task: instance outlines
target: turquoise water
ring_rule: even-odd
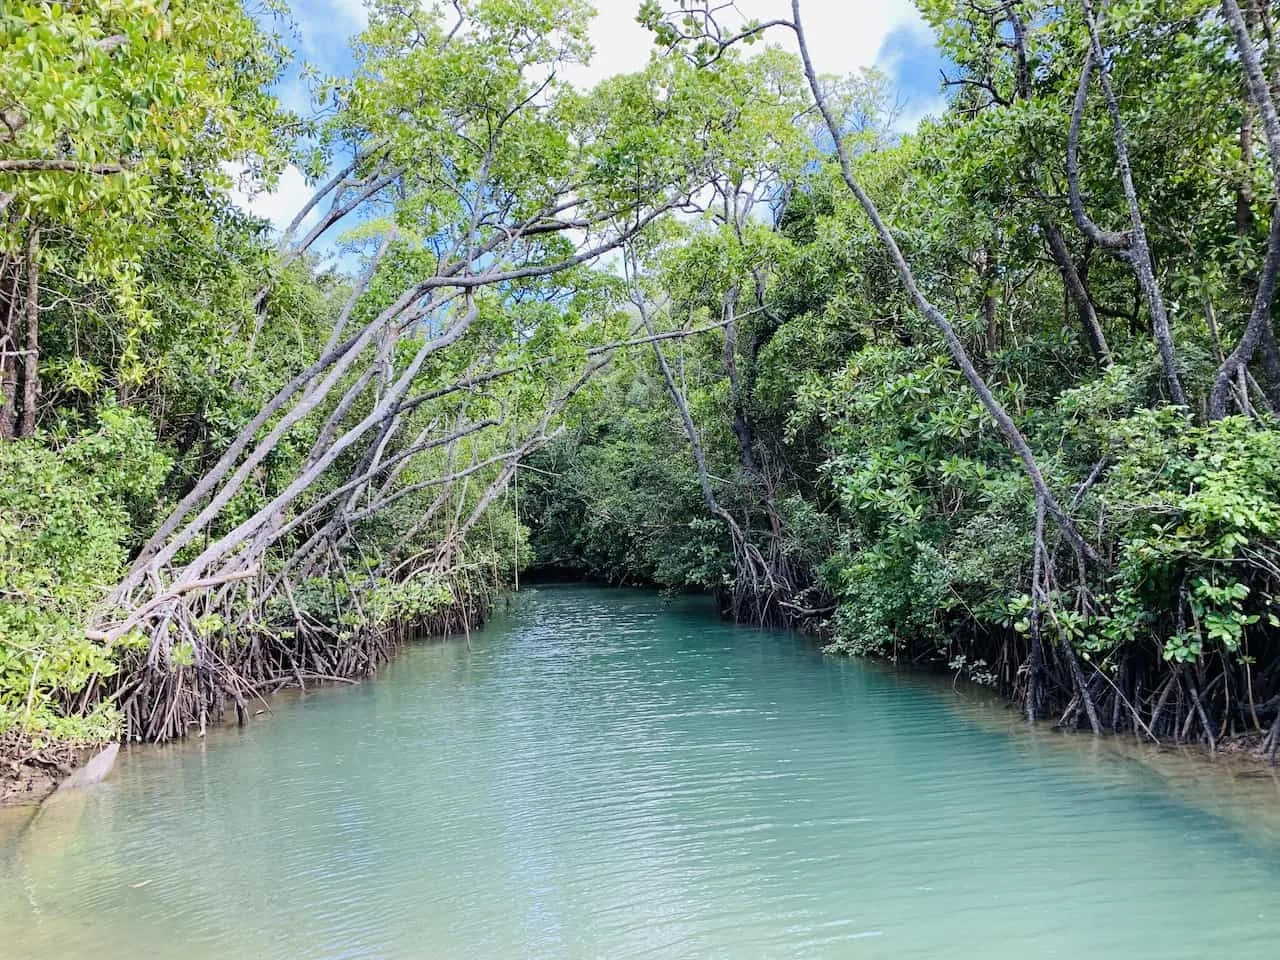
[[[1076,738],[1025,731],[1007,711],[964,697],[946,684],[895,677],[883,667],[823,657],[800,637],[726,626],[701,602],[575,586],[523,593],[512,610],[469,639],[411,647],[374,682],[274,701],[273,715],[193,745],[128,751],[109,782],[26,818],[0,819],[0,958],[562,958],[1043,957],[1274,958],[1280,948],[1280,795],[1274,781],[1212,775],[1183,779],[1131,752]]]

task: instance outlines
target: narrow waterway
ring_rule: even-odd
[[[1280,945],[1280,787],[1254,767],[1238,772],[1024,728],[1004,710],[940,683],[895,676],[883,667],[821,656],[801,637],[722,625],[704,601],[574,586],[526,592],[489,627],[467,639],[411,647],[374,682],[273,701],[273,715],[177,748],[126,751],[108,783],[28,815],[7,811],[0,821],[0,956],[7,958],[630,958],[883,957],[902,958],[1274,958]]]

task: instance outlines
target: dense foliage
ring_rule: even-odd
[[[589,5],[542,0],[376,1],[349,76],[315,77],[316,117],[292,116],[268,92],[287,64],[287,49],[234,1],[7,4],[0,20],[0,742],[23,754],[51,741],[179,737],[276,686],[367,674],[411,631],[468,627],[523,565],[571,568],[610,580],[716,591],[730,616],[817,631],[833,650],[934,662],[1005,690],[1036,717],[1213,744],[1231,734],[1280,748],[1280,424],[1280,365],[1271,302],[1280,268],[1280,61],[1270,4],[1179,0],[919,2],[950,64],[948,109],[903,136],[888,80],[875,72],[827,78],[771,39],[805,40],[799,2],[770,24],[728,22],[733,6],[692,1],[636,4],[658,50],[647,69],[580,91],[562,77],[588,57]],[[291,162],[315,177],[315,196],[280,233],[229,202],[230,170],[264,187]]]
[[[754,213],[745,232],[720,203],[653,255],[649,278],[669,299],[663,315],[671,328],[719,320],[731,334],[668,350],[679,384],[664,391],[660,356],[613,373],[605,401],[583,410],[581,429],[535,457],[524,501],[539,558],[599,577],[719,589],[730,613],[818,630],[833,650],[939,663],[1020,697],[1032,714],[1172,739],[1251,734],[1274,750],[1278,715],[1276,512],[1276,404],[1280,391],[1272,318],[1277,197],[1263,125],[1271,102],[1252,97],[1225,6],[1212,3],[1009,4],[982,5],[940,0],[920,4],[951,64],[949,109],[908,136],[893,137],[886,99],[871,76],[841,102],[847,174],[819,137],[817,161],[775,156],[769,215]],[[647,9],[661,42],[716,71],[739,38],[754,39],[758,25],[717,22],[715,8],[689,2],[680,10]],[[747,571],[727,522],[714,522],[699,494],[700,474],[769,564],[770,577]],[[1071,526],[1064,530],[993,409],[1006,410]],[[1264,3],[1242,13],[1264,71],[1273,69],[1272,12]],[[902,252],[919,297],[906,287],[872,209]],[[706,463],[701,472],[677,411],[690,411]],[[1163,363],[1155,314],[1168,315],[1172,368]],[[1087,18],[1095,15],[1107,87],[1101,88]],[[1116,157],[1125,148],[1138,201],[1135,215]],[[1140,225],[1154,270],[1148,284],[1133,237]],[[958,358],[969,361],[996,404],[985,403]],[[923,303],[945,317],[960,344],[959,354]]]

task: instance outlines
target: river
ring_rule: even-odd
[[[701,599],[582,587],[532,590],[472,637],[411,646],[373,682],[273,700],[271,715],[174,747],[127,750],[109,782],[31,812],[0,812],[0,958],[172,958],[845,958],[1274,958],[1280,947],[1280,786],[1265,773],[1027,728],[1005,707],[936,679],[898,676],[884,666],[822,656],[803,637],[723,625]]]

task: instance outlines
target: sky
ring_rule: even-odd
[[[815,64],[821,73],[846,74],[874,65],[890,76],[903,102],[902,126],[909,129],[923,116],[940,111],[943,103],[939,88],[942,63],[931,34],[911,0],[802,0],[801,13]],[[367,22],[363,0],[292,0],[293,26],[274,24],[303,60],[312,62],[324,73],[342,74],[353,64],[348,41]],[[640,0],[594,0],[598,12],[590,30],[595,56],[589,67],[575,68],[569,78],[584,88],[609,75],[641,69],[649,56],[651,36],[634,21]],[[274,191],[251,196],[235,191],[236,203],[282,227],[309,197],[310,190],[299,170],[288,168]],[[776,19],[790,15],[789,0],[738,0],[738,7],[746,18]],[[289,81],[278,91],[288,107],[306,112],[306,91],[295,81]],[[795,48],[789,31],[774,31],[769,40]]]

